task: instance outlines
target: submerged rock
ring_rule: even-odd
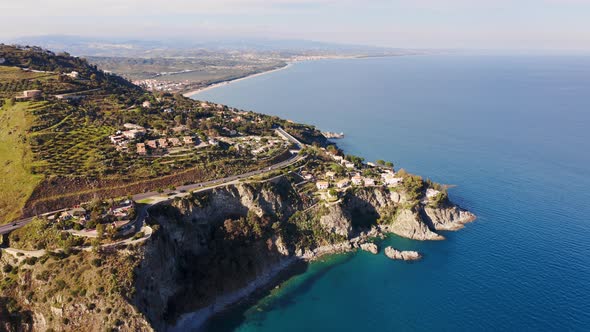
[[[384,252],[386,256],[392,259],[408,261],[413,260],[417,260],[421,259],[422,255],[419,252],[415,251],[400,251],[390,246],[389,246],[385,248]]]
[[[373,254],[377,254],[379,249],[377,245],[373,243],[364,243],[360,245],[360,247],[362,250],[367,251]]]

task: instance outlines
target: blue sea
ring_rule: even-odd
[[[447,239],[440,242],[417,242],[393,236],[382,244],[423,252],[424,259],[416,263],[405,263],[362,252],[334,256],[312,264],[306,273],[293,277],[272,293],[246,309],[235,310],[213,321],[207,328],[214,331],[590,331],[590,56],[506,56],[430,55],[304,62],[279,71],[205,91],[193,97],[315,125],[320,129],[346,133],[345,139],[336,141],[345,152],[362,156],[367,160],[385,159],[394,162],[396,166],[442,183],[456,185],[449,193],[453,201],[477,214],[478,219],[461,231],[444,233]]]

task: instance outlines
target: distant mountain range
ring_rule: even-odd
[[[21,37],[7,42],[23,45],[37,45],[57,52],[66,50],[76,56],[115,56],[138,57],[193,56],[202,52],[221,52],[233,50],[242,52],[271,53],[308,54],[316,55],[329,54],[356,55],[360,54],[369,55],[381,55],[414,53],[418,50],[389,48],[361,45],[341,44],[302,40],[244,39],[230,39],[210,41],[201,41],[181,39],[153,40],[147,40],[119,38],[99,38],[63,35],[48,35],[44,36]]]

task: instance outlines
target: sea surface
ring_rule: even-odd
[[[322,130],[343,131],[347,137],[336,142],[345,152],[362,156],[368,161],[382,159],[393,161],[396,166],[446,184],[457,185],[449,192],[453,201],[477,214],[478,219],[461,231],[444,233],[447,239],[440,242],[418,242],[391,236],[382,244],[423,252],[424,260],[414,263],[392,261],[384,256],[361,252],[334,256],[313,264],[306,273],[293,277],[272,293],[245,310],[240,308],[214,320],[206,328],[213,331],[590,331],[590,57],[572,56],[498,56],[439,55],[341,60],[327,60],[299,63],[284,70],[237,82],[203,92],[192,98],[212,101],[315,125]]]

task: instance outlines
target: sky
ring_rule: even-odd
[[[129,38],[160,40],[168,38],[195,40],[203,40],[246,38],[297,39],[405,48],[445,48],[511,50],[590,50],[590,0],[314,0],[61,0],[0,0],[0,41],[9,41],[13,38],[60,34],[92,37]]]

